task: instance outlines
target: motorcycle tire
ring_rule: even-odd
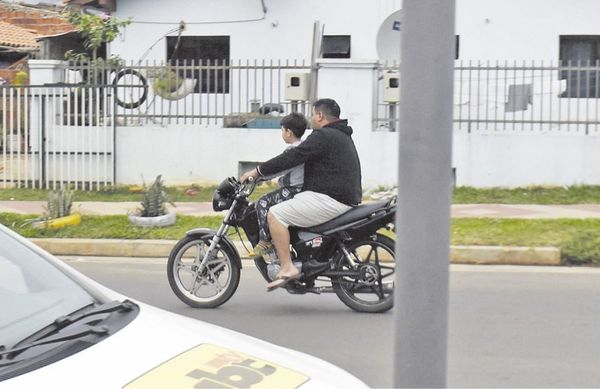
[[[384,313],[393,307],[395,260],[395,241],[381,234],[376,234],[375,238],[359,240],[352,243],[346,247],[356,263],[359,273],[357,277],[342,276],[332,279],[332,286],[339,299],[346,305],[355,311],[369,313]],[[342,271],[352,270],[348,261],[342,253],[336,263],[336,271]]]
[[[202,275],[197,274],[197,265],[210,245],[212,236],[206,235],[201,237],[192,235],[184,238],[175,245],[170,254],[167,265],[167,274],[170,287],[178,298],[189,306],[196,308],[215,308],[225,303],[233,296],[239,284],[241,270],[235,261],[236,255],[231,249],[224,245],[217,246],[214,251],[214,258],[210,260]],[[197,295],[201,286],[208,286],[208,290],[215,289],[214,295],[202,296]],[[222,275],[225,279],[224,284],[220,283]],[[187,251],[192,248],[192,252]]]

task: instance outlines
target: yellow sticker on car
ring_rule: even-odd
[[[124,389],[141,389],[188,388],[192,389],[205,388],[296,388],[308,381],[309,377],[293,370],[233,350],[210,344],[201,344],[171,359],[149,371],[124,386]]]

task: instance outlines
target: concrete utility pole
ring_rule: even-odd
[[[396,387],[446,387],[447,351],[450,206],[452,186],[451,162],[452,134],[454,36],[455,0],[404,0],[402,29],[399,167],[399,192],[396,223],[398,236],[396,250],[397,256],[395,294],[395,373],[394,382]]]

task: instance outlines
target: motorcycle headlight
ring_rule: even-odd
[[[222,181],[217,188],[217,191],[222,195],[226,195],[233,194],[240,183],[233,177],[229,177]]]
[[[226,210],[230,208],[233,202],[233,197],[228,196],[220,193],[219,190],[215,190],[213,194],[212,203],[214,212],[215,211],[221,211]]]
[[[237,179],[233,177],[228,177],[220,183],[216,190],[214,192],[212,202],[214,211],[220,211],[225,210],[230,208],[233,202],[235,195],[236,188],[240,185]]]

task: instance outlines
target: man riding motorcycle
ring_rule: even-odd
[[[250,178],[256,179],[260,176],[270,176],[303,163],[305,164],[304,190],[289,201],[285,201],[270,208],[268,215],[268,224],[281,267],[277,276],[267,287],[269,291],[284,286],[290,281],[300,277],[300,271],[293,265],[289,249],[290,243],[289,226],[310,227],[324,223],[346,212],[361,202],[362,193],[360,160],[351,136],[353,132],[346,120],[340,120],[340,106],[332,99],[321,99],[313,103],[311,121],[313,131],[302,144],[286,151],[260,165],[254,170],[244,173],[241,178],[242,183]]]

